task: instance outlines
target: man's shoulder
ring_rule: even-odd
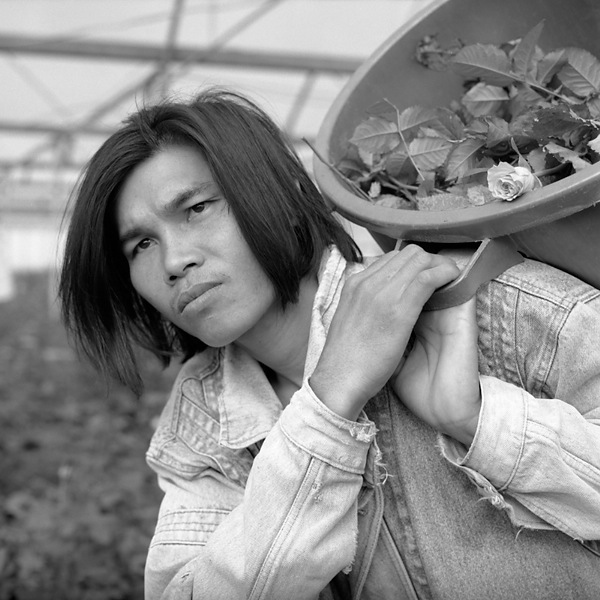
[[[159,418],[146,455],[148,463],[156,470],[166,469],[186,478],[196,477],[199,472],[214,462],[210,457],[212,447],[217,444],[220,430],[218,405],[220,354],[219,350],[209,348],[186,361],[177,376],[168,399]]]
[[[600,291],[576,277],[551,265],[534,260],[526,259],[520,264],[512,267],[499,276],[496,280],[500,285],[514,291],[549,305],[553,305],[557,309],[569,311],[577,304],[590,302],[600,296]]]

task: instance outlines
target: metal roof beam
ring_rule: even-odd
[[[245,50],[205,49],[188,46],[178,46],[171,51],[170,60],[176,62],[213,64],[224,66],[295,71],[313,71],[352,74],[363,61],[359,58],[302,54],[266,53]],[[154,62],[162,59],[164,55],[164,46],[158,45],[132,44],[118,42],[84,41],[63,38],[0,34],[0,52],[8,52],[20,54],[54,55],[107,60]]]
[[[77,124],[73,125],[64,125],[34,122],[24,122],[0,120],[0,131],[20,133],[63,135],[72,135],[75,133],[81,133],[98,136],[107,136],[114,132],[115,128],[86,125],[81,126]]]

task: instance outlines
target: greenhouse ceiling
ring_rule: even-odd
[[[314,138],[329,106],[354,70],[393,32],[432,0],[0,0],[0,177],[4,179],[35,175],[75,175],[93,152],[127,114],[141,104],[165,97],[187,97],[203,86],[220,85],[230,86],[253,97],[297,140]]]

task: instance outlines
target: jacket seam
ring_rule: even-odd
[[[318,459],[322,462],[342,471],[362,476],[364,473],[364,468],[360,469],[356,468],[350,468],[347,466],[334,461],[330,458],[322,455],[307,447],[300,443],[287,433],[284,426],[281,426],[280,429],[285,436],[292,444],[306,453],[312,458]]]
[[[516,293],[515,314],[518,314],[518,305],[521,301],[521,297],[523,294],[532,296],[538,299],[552,303],[560,312],[553,324],[555,326],[550,330],[554,332],[549,355],[547,361],[542,361],[548,365],[540,378],[540,391],[547,387],[548,383],[548,379],[553,370],[558,350],[559,341],[564,328],[573,311],[580,302],[568,303],[566,304],[554,301],[548,297],[530,293],[530,291],[522,289],[513,285],[513,289],[516,289]],[[517,319],[514,319],[513,325],[514,329],[513,339],[515,344],[513,350],[515,356],[519,356],[518,348]],[[526,381],[521,370],[522,365],[517,361],[517,371],[522,389],[527,389]]]
[[[572,301],[567,299],[563,294],[551,294],[549,289],[539,287],[533,284],[531,280],[525,281],[509,273],[505,272],[494,280],[505,286],[512,288],[541,300],[549,302],[565,310],[571,310],[573,306],[579,302],[586,304],[600,297],[600,290],[594,289],[583,281],[581,286],[585,285],[588,289],[579,300]]]
[[[520,436],[520,443],[518,455],[511,472],[505,483],[497,490],[501,492],[505,491],[510,485],[514,479],[518,470],[524,452],[528,420],[528,403],[524,401],[523,397],[521,395],[522,403],[524,408]]]
[[[270,547],[258,573],[247,600],[266,598],[265,593],[265,589],[274,564],[278,558],[281,548],[285,543],[302,508],[309,494],[313,484],[320,470],[320,465],[318,465],[315,459],[311,458],[306,470],[303,480],[283,523]]]
[[[219,354],[215,352],[215,354],[205,367],[198,373],[191,374],[181,378],[177,385],[176,397],[175,397],[172,417],[170,420],[170,431],[177,431],[181,416],[181,412],[180,408],[183,398],[187,398],[184,392],[183,388],[186,383],[191,380],[198,382],[202,386],[204,385],[204,381],[208,375],[213,373],[218,369],[219,363]],[[203,401],[201,405],[206,406],[206,402]]]

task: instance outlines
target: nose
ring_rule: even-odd
[[[165,283],[172,285],[177,282],[180,278],[185,277],[188,272],[195,267],[200,266],[204,261],[203,255],[197,244],[193,244],[190,240],[175,237],[167,243],[163,245],[163,255],[164,275]]]

